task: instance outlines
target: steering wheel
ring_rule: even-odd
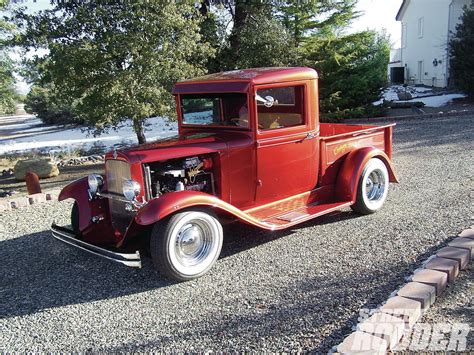
[[[236,118],[232,118],[228,120],[232,123],[232,124],[236,126],[248,128],[249,127],[249,123],[248,119]],[[258,124],[258,128],[261,129],[264,127],[260,124]],[[241,124],[244,123],[244,125]]]

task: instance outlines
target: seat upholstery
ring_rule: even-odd
[[[301,114],[297,113],[258,113],[258,124],[261,129],[271,129],[273,128],[293,126],[303,124],[303,119]]]

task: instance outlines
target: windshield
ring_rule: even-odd
[[[181,95],[181,101],[182,123],[186,125],[221,126],[228,126],[248,128],[249,124],[247,102],[247,98],[246,94],[208,94],[204,95]]]

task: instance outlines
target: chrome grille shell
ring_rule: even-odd
[[[116,195],[123,197],[122,187],[125,180],[131,180],[131,172],[130,165],[125,161],[113,159],[108,159],[105,164],[107,188],[107,192]],[[123,235],[133,219],[134,213],[127,211],[125,207],[127,202],[121,200],[109,198],[109,210],[110,212],[112,225]]]

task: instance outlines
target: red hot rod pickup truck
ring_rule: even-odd
[[[223,239],[222,221],[232,219],[270,230],[283,229],[348,206],[358,213],[369,214],[379,210],[386,200],[389,182],[398,182],[391,162],[393,125],[375,126],[319,123],[318,98],[318,77],[316,71],[308,68],[259,68],[219,73],[177,83],[174,88],[180,134],[173,138],[108,153],[105,159],[105,176],[94,174],[71,183],[61,191],[58,200],[75,199],[71,215],[71,229],[52,225],[52,235],[62,241],[87,251],[129,266],[140,267],[141,261],[137,246],[147,242],[154,265],[165,276],[178,280],[193,279],[206,273],[219,257]]]

